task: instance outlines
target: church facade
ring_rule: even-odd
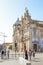
[[[43,50],[43,21],[37,20],[33,20],[28,12],[28,10],[26,10],[24,14],[25,15],[21,17],[21,20],[19,20],[19,17],[15,23],[14,25],[13,23],[13,50],[17,51],[18,52],[23,52],[24,50],[24,48],[25,46],[28,52],[30,48],[31,50],[35,49],[33,50],[38,51],[40,50],[38,49]]]

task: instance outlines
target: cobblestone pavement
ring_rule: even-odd
[[[43,65],[43,53],[37,53],[35,57],[36,58],[32,58],[31,65]]]
[[[2,60],[0,61],[0,65],[20,65],[18,61],[19,60],[8,59],[10,60]]]
[[[17,57],[16,60],[14,57],[9,59],[5,59],[1,60],[0,58],[0,65],[20,65],[20,63]],[[43,65],[43,53],[37,53],[34,59],[32,56],[31,65]],[[29,60],[28,59],[28,61],[29,61]]]

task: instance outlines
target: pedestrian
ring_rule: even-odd
[[[29,50],[29,54],[30,60],[31,62],[31,58],[32,54],[31,50]]]
[[[33,58],[35,58],[35,50],[33,50]]]
[[[40,47],[39,49],[39,54],[40,52]]]
[[[4,51],[4,56],[6,56],[6,48]]]
[[[2,50],[1,53],[1,59],[3,59],[4,54],[4,50]]]
[[[8,60],[9,58],[9,49],[7,52]]]
[[[25,52],[25,59],[28,60],[28,54],[26,49]]]

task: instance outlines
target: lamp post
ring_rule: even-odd
[[[1,35],[0,36],[3,36],[4,38],[4,48],[2,49],[6,49],[5,38],[6,37],[7,37],[5,34],[5,33],[0,32]]]

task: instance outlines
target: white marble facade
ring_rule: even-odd
[[[24,45],[26,45],[26,48],[29,52],[29,49],[35,49],[35,51],[38,51],[40,47],[41,43],[40,40],[43,39],[43,21],[36,20],[32,20],[30,15],[29,14],[27,9],[24,14],[24,18],[23,15],[20,21],[18,17],[17,22],[16,20],[15,24],[13,24],[13,40],[14,46],[13,44],[13,49],[15,49],[15,43],[17,43],[17,51],[20,52],[18,51],[22,52],[24,48]],[[35,46],[36,44],[36,48]]]

